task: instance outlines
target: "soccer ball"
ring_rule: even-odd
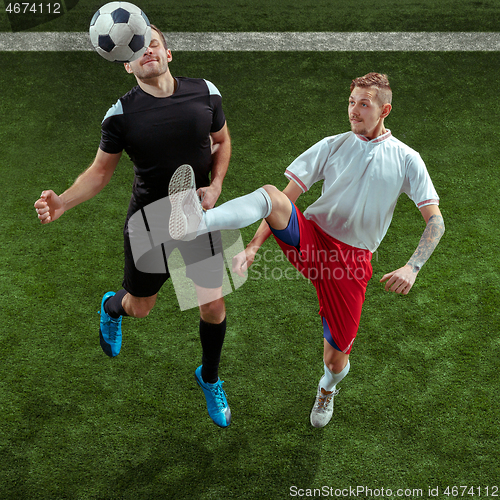
[[[94,15],[90,23],[89,31],[91,42],[96,51],[108,61],[117,62],[130,62],[142,56],[151,41],[151,27],[148,19],[140,8],[131,3],[123,1],[114,1],[104,5]]]

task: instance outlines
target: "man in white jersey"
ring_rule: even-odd
[[[317,291],[324,332],[324,374],[319,381],[316,398],[310,417],[312,426],[323,427],[330,421],[333,411],[333,398],[338,392],[336,388],[350,369],[349,355],[358,329],[367,284],[372,275],[371,257],[388,231],[398,197],[404,192],[413,200],[426,222],[426,227],[416,250],[404,266],[383,276],[380,281],[386,282],[385,290],[408,295],[421,268],[431,255],[444,232],[444,222],[438,206],[439,200],[424,163],[419,154],[392,136],[391,131],[385,128],[384,121],[391,111],[392,92],[387,77],[377,73],[371,73],[352,81],[348,109],[352,131],[323,139],[294,160],[284,173],[290,182],[282,192],[270,185],[203,213],[193,189],[184,191],[185,195],[173,208],[170,222],[185,228],[180,234],[171,235],[177,239],[190,239],[209,230],[242,228],[264,217],[265,219],[244,252],[235,258],[234,267],[241,274],[251,265],[260,246],[272,234],[293,265],[314,284]],[[321,196],[302,214],[295,204],[299,196],[320,179],[323,183]]]

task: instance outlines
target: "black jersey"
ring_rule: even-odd
[[[110,108],[103,121],[100,149],[107,153],[115,154],[125,150],[133,162],[135,174],[131,203],[129,209],[129,215],[149,204],[168,195],[168,184],[175,170],[182,164],[190,164],[194,169],[197,187],[204,187],[210,185],[209,175],[212,165],[210,141],[210,134],[221,130],[225,123],[220,94],[216,87],[206,80],[180,77],[176,77],[177,88],[174,94],[165,98],[157,98],[145,92],[138,86],[119,99],[115,105]]]

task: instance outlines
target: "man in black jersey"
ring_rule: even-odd
[[[134,165],[135,178],[124,230],[125,267],[122,291],[105,293],[101,303],[100,344],[107,356],[114,357],[120,352],[122,339],[121,328],[122,316],[141,318],[147,316],[155,304],[158,291],[170,275],[166,263],[162,271],[137,269],[130,242],[129,219],[148,205],[168,196],[169,181],[177,168],[184,163],[193,166],[198,192],[206,209],[212,208],[218,199],[231,155],[231,143],[222,106],[220,93],[214,85],[206,80],[171,76],[168,64],[173,57],[160,30],[153,25],[151,44],[141,58],[125,65],[126,71],[136,77],[138,85],[120,99],[110,109],[103,120],[101,142],[95,159],[91,166],[79,176],[73,185],[59,196],[50,190],[43,191],[35,206],[41,223],[46,224],[58,219],[64,212],[98,194],[110,180],[123,151],[127,152]],[[224,299],[207,276],[217,273],[219,269],[197,270],[192,278],[199,297],[210,296],[210,302],[200,299],[200,336],[202,348],[202,364],[195,372],[196,380],[204,392],[210,417],[219,426],[226,427],[230,424],[231,414],[218,372],[220,358],[226,327]],[[196,241],[197,259],[202,260],[214,253],[214,247],[220,246],[220,235],[214,234],[204,242]]]

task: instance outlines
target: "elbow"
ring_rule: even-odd
[[[444,220],[442,216],[443,215],[433,215],[429,220],[427,225],[428,225],[432,233],[433,234],[439,239],[441,238],[445,231],[445,227]]]
[[[444,234],[445,230],[445,225],[444,220],[442,216],[440,216],[439,224],[441,235],[442,236]]]

